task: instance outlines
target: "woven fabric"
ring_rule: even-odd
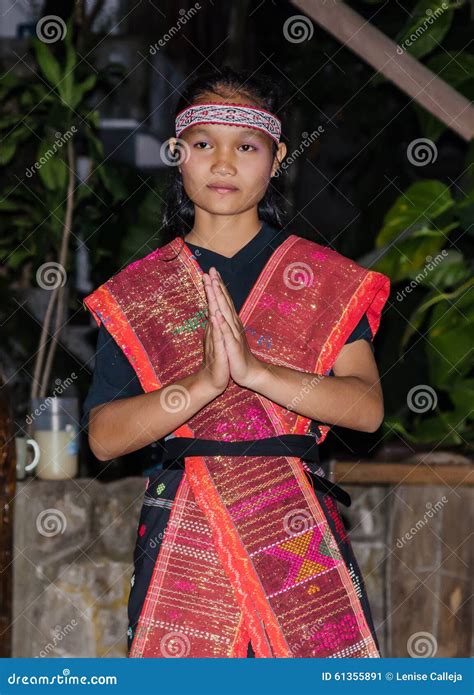
[[[130,657],[244,657],[249,638],[257,657],[380,657],[377,645],[362,608],[358,583],[354,581],[354,570],[343,561],[339,546],[343,534],[337,509],[323,508],[320,495],[315,494],[299,458],[280,456],[228,457],[193,456],[185,458],[185,473],[179,487],[130,650]],[[379,327],[381,312],[389,293],[389,280],[385,275],[367,270],[334,251],[292,234],[279,246],[265,266],[240,312],[251,350],[261,360],[315,374],[328,374],[347,338],[363,314],[367,315],[374,336]],[[188,248],[178,238],[124,269],[84,300],[98,322],[103,322],[123,349],[147,392],[163,387],[162,397],[170,408],[186,401],[186,391],[174,382],[198,370],[202,360],[203,322],[196,322],[195,331],[184,333],[176,329],[197,312],[207,313],[207,303],[199,267]],[[230,381],[226,390],[172,434],[233,441],[307,432],[310,420]],[[317,388],[317,378],[308,382],[308,388]],[[321,427],[324,439],[330,427]]]
[[[226,103],[205,103],[184,108],[175,118],[175,130],[177,138],[188,128],[197,124],[217,124],[252,128],[267,133],[278,145],[281,134],[281,121],[273,114],[263,109],[244,104]]]

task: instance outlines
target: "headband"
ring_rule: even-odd
[[[245,104],[211,102],[187,107],[178,113],[175,122],[176,135],[178,139],[183,131],[196,124],[220,124],[234,126],[245,126],[267,133],[278,145],[281,132],[281,123],[280,119],[268,111]]]

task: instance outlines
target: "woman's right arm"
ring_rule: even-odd
[[[99,460],[104,461],[138,450],[164,437],[186,422],[197,412],[222,393],[227,386],[230,378],[229,366],[222,333],[215,315],[217,307],[216,300],[210,297],[206,289],[209,302],[209,319],[206,325],[203,341],[203,360],[201,368],[196,372],[173,383],[154,391],[101,404],[91,409],[89,420],[89,445],[93,453]]]
[[[89,420],[89,445],[96,458],[103,462],[138,450],[165,436],[187,421],[197,412],[222,393],[222,388],[214,385],[203,368],[195,373],[157,390],[147,393],[102,404],[91,409]]]

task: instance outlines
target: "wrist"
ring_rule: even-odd
[[[193,386],[200,397],[207,403],[209,402],[221,394],[226,389],[219,389],[211,381],[208,370],[203,367],[201,367],[198,371],[193,374],[192,382]]]
[[[266,376],[268,376],[267,367],[263,362],[256,358],[248,370],[247,378],[239,385],[245,388],[256,391],[258,392],[260,387]]]

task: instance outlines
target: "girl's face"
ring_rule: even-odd
[[[272,154],[272,142],[269,136],[260,131],[242,126],[232,126],[217,124],[196,124],[185,131],[181,137],[189,147],[189,158],[180,165],[185,191],[194,204],[212,214],[237,214],[256,206],[263,197],[272,176],[278,168],[278,161],[283,159],[286,153],[286,146],[280,142],[276,158]],[[208,101],[218,101],[215,95]]]

